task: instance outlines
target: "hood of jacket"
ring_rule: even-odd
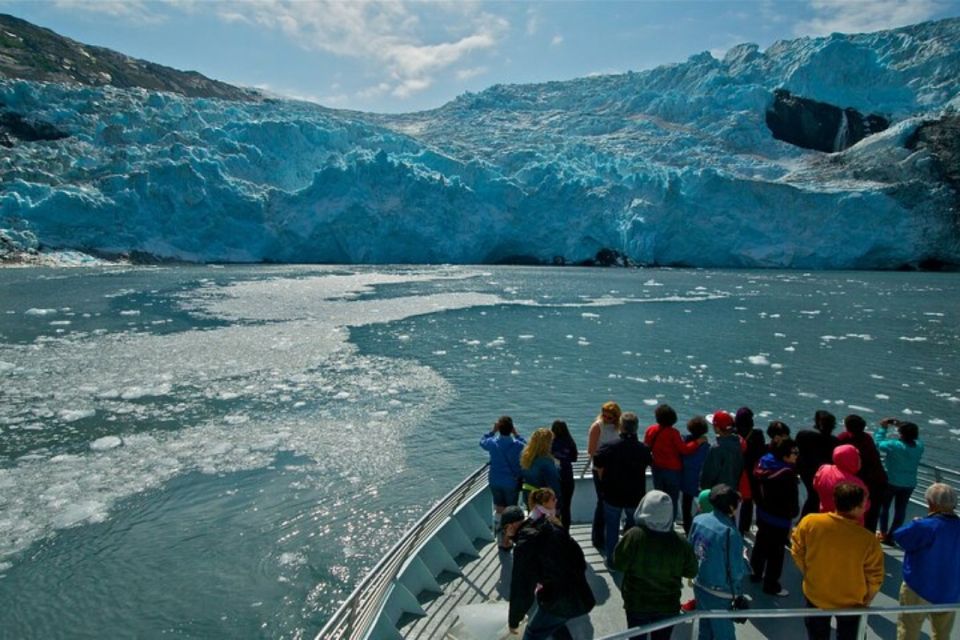
[[[839,446],[833,451],[832,458],[834,464],[841,470],[855,475],[860,469],[861,465],[861,459],[858,450],[852,445],[847,444]]]
[[[754,476],[759,480],[776,476],[790,471],[793,467],[775,456],[771,453],[767,453],[760,458],[756,465],[754,472]]]

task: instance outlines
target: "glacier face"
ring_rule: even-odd
[[[228,262],[477,263],[522,259],[579,261],[610,247],[640,263],[718,267],[885,268],[928,261],[960,263],[956,189],[942,179],[932,149],[905,144],[924,121],[956,114],[960,102],[960,18],[879,33],[778,42],[762,53],[755,45],[734,46],[721,61],[706,53],[649,71],[523,86],[495,86],[427,112],[391,116],[337,111],[294,101],[238,102],[189,98],[143,90],[0,81],[0,110],[21,114],[71,134],[62,140],[17,143],[0,153],[0,254],[46,247],[118,254],[137,252],[173,259]],[[893,126],[839,153],[811,152],[773,139],[764,116],[778,87],[809,99],[886,116]]]

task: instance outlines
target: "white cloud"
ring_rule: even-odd
[[[535,35],[539,29],[540,19],[539,13],[535,9],[531,8],[527,10],[527,20],[525,29],[528,36]]]
[[[554,35],[551,41],[551,46],[558,46],[564,42],[564,38],[562,35],[556,34],[558,35]]]
[[[486,74],[489,70],[486,66],[481,66],[477,67],[462,69],[457,71],[456,74],[457,79],[462,81]]]
[[[941,8],[941,3],[937,0],[811,0],[810,6],[814,14],[811,19],[798,23],[793,30],[799,35],[826,35],[834,32],[851,33],[870,32],[899,27],[927,20],[935,16]]]
[[[167,18],[164,14],[155,10],[164,6],[163,4],[151,3],[139,0],[55,0],[54,4],[59,10],[89,12],[108,16],[135,24],[152,24],[165,22]],[[178,2],[172,6],[179,6]]]
[[[373,66],[390,84],[389,93],[404,99],[433,85],[435,74],[462,64],[473,53],[494,48],[509,25],[504,18],[486,12],[476,3],[419,2],[403,2],[395,0],[318,0],[307,2],[292,0],[248,0],[217,3],[217,15],[226,21],[242,20],[282,32],[303,48],[361,60]],[[459,25],[455,33],[445,29],[431,29],[430,21],[445,13],[455,13],[457,20],[447,22]],[[385,93],[378,83],[374,89],[381,94]]]

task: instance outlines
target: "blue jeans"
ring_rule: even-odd
[[[887,485],[887,491],[883,497],[883,502],[880,509],[879,520],[879,527],[881,532],[885,534],[891,534],[904,523],[906,515],[906,508],[909,500],[914,490],[914,487],[900,487],[892,485]],[[888,528],[889,507],[892,501],[894,504],[894,513],[892,525]]]
[[[668,494],[673,502],[674,512],[675,518],[679,500],[681,475],[681,471],[652,468],[654,488]]]
[[[523,640],[546,640],[551,637],[557,640],[572,640],[572,636],[566,625],[568,618],[557,616],[545,611],[544,609],[538,606],[535,613],[530,620],[523,635]]]
[[[705,619],[700,621],[699,634],[699,640],[735,640],[734,622],[730,619]],[[693,585],[697,609],[704,610],[713,610],[730,611],[731,597],[722,598],[706,591],[697,585]]]
[[[614,550],[619,540],[621,519],[621,514],[626,513],[626,528],[629,529],[635,525],[634,514],[636,507],[620,507],[612,505],[605,501],[603,504],[605,528],[604,541],[606,558],[608,563],[612,563]]]

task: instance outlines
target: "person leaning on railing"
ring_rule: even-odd
[[[960,519],[955,512],[957,501],[956,492],[949,486],[942,483],[934,483],[924,492],[929,512],[926,517],[918,518],[893,533],[895,541],[905,552],[903,567],[903,582],[900,593],[900,603],[905,606],[960,603]],[[956,611],[928,614],[899,614],[897,640],[918,640],[924,619],[930,616],[934,640],[948,640],[955,620]]]

